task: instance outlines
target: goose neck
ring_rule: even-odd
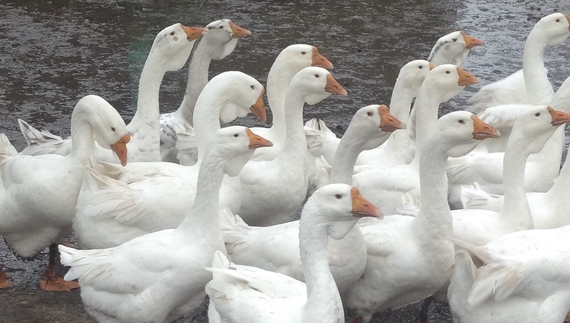
[[[76,113],[79,111],[74,111],[71,121],[71,135],[72,147],[69,156],[78,160],[79,160],[82,165],[88,165],[90,161],[90,154],[94,151],[95,147],[94,135],[92,126],[87,120],[87,115],[82,113]]]
[[[160,112],[159,109],[159,93],[162,80],[166,72],[162,67],[160,62],[151,52],[144,65],[139,82],[137,105],[137,109],[133,118],[129,124],[132,128],[133,125],[137,130],[141,125],[150,126],[158,131],[160,126],[159,119]]]
[[[188,79],[185,94],[182,103],[175,113],[179,117],[183,118],[188,123],[193,126],[194,124],[194,112],[197,101],[200,94],[208,82],[208,73],[211,60],[211,54],[215,49],[214,47],[202,38],[199,38],[196,42],[190,56],[190,60],[188,72]]]
[[[352,183],[353,170],[357,160],[358,156],[363,150],[364,139],[356,133],[356,130],[349,126],[342,138],[336,151],[331,166],[330,183],[342,183],[351,185]]]
[[[196,108],[194,114],[194,128],[198,151],[198,161],[202,160],[204,152],[206,151],[208,146],[211,144],[216,133],[221,128],[219,119],[222,107],[228,100],[221,95],[214,95],[217,91],[215,85],[213,88],[207,89],[200,97],[196,104]]]
[[[295,88],[288,88],[287,95],[285,101],[285,105],[287,108],[285,111],[286,136],[285,145],[281,151],[282,152],[281,156],[285,156],[289,163],[297,164],[299,165],[303,163],[305,157],[306,145],[306,138],[303,126],[303,110],[305,102]]]
[[[554,93],[554,92],[547,75],[544,64],[544,52],[547,45],[545,35],[535,28],[531,32],[528,37],[525,44],[523,56],[523,71],[528,101],[528,103],[537,105],[542,104],[548,104]]]
[[[271,68],[267,80],[267,97],[272,116],[272,127],[275,136],[274,137],[278,143],[284,143],[286,134],[285,115],[285,98],[288,86],[295,74],[293,70],[285,66],[279,62],[275,62]]]
[[[392,97],[390,103],[390,112],[397,118],[409,126],[410,124],[409,120],[411,104],[418,91],[404,82],[398,79],[392,93]],[[408,132],[406,129],[400,129],[393,132],[385,143],[386,147],[386,152],[406,151],[410,149],[410,140]]]
[[[429,137],[437,122],[439,105],[442,101],[439,97],[435,95],[433,89],[429,86],[422,86],[417,97],[414,108],[415,112],[416,120],[415,124],[416,128],[416,151],[421,151],[427,138]]]

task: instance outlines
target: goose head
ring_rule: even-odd
[[[387,140],[392,132],[399,129],[405,129],[406,125],[390,113],[386,105],[369,105],[358,110],[353,117],[346,132],[356,129],[359,134],[358,138],[362,138],[364,140],[363,149],[366,150],[376,148]]]
[[[541,37],[545,38],[547,42],[547,45],[552,46],[560,44],[566,40],[570,35],[570,15],[566,14],[559,13],[555,13],[544,17],[537,23],[533,29],[533,33],[539,32]]]
[[[421,87],[425,86],[429,87],[429,95],[436,97],[442,102],[449,100],[460,92],[466,86],[478,83],[479,82],[477,78],[460,67],[450,64],[444,64],[436,67],[428,73]]]
[[[228,71],[220,74],[211,79],[208,83],[198,99],[203,95],[215,95],[225,103],[222,108],[220,114],[220,120],[225,123],[233,121],[238,117],[243,117],[251,112],[262,121],[266,122],[266,111],[263,101],[264,87],[254,78],[244,73],[237,71]]]
[[[346,184],[339,183],[326,185],[316,190],[308,200],[303,210],[302,219],[309,211],[315,222],[326,226],[329,236],[335,239],[340,239],[345,236],[361,217],[378,217],[382,219],[383,215],[380,210],[362,196],[357,188],[351,186]]]
[[[317,47],[304,44],[294,44],[283,49],[276,59],[274,64],[283,64],[292,70],[299,71],[305,67],[314,66],[321,67],[327,69],[332,69],[333,65],[329,60],[319,53]]]
[[[473,47],[484,45],[483,41],[477,38],[468,35],[463,31],[455,31],[440,38],[433,47],[428,59],[432,63],[437,66],[443,64],[453,64],[458,66],[462,64],[462,63]]]
[[[405,84],[411,88],[414,93],[418,92],[429,71],[436,67],[435,65],[425,60],[415,60],[410,62],[409,62],[402,67],[399,72],[397,82],[405,82]]]
[[[207,29],[199,27],[188,27],[178,23],[166,28],[159,32],[155,38],[149,54],[150,55],[157,52],[164,53],[165,60],[162,62],[161,66],[165,67],[167,71],[173,71],[181,69],[185,64],[191,52],[195,41],[207,31]]]
[[[72,114],[72,120],[77,119],[81,119],[90,124],[93,130],[94,138],[101,147],[112,150],[117,156],[124,167],[127,162],[127,144],[130,140],[130,135],[128,132],[124,121],[115,108],[110,105],[106,100],[96,95],[88,95],[79,100]]]
[[[231,126],[218,130],[213,144],[227,161],[224,166],[224,172],[230,176],[237,176],[243,167],[250,159],[257,148],[268,147],[273,146],[272,142],[260,136],[253,133],[249,128],[241,126]]]
[[[481,140],[488,138],[496,138],[500,136],[500,133],[471,112],[463,111],[456,111],[445,115],[438,119],[436,128],[432,135],[447,146],[447,155],[451,157],[458,157],[467,154],[477,146]]]
[[[312,105],[317,103],[325,99],[331,94],[338,94],[344,96],[348,95],[346,91],[334,78],[331,73],[323,68],[310,66],[312,67],[307,67],[298,72],[293,78],[289,86],[290,89],[294,88],[302,97],[305,103]]]
[[[200,41],[206,41],[214,46],[218,46],[216,50],[211,54],[212,59],[220,60],[232,53],[236,46],[239,39],[247,36],[251,36],[252,32],[235,24],[229,19],[221,19],[210,23],[205,27],[209,30],[207,37],[205,37]]]
[[[531,153],[536,153],[543,149],[546,142],[552,135],[555,130],[560,126],[570,122],[570,114],[565,113],[548,106],[544,105],[542,106],[533,106],[524,111],[520,116],[518,116],[513,126],[511,136],[514,139],[509,139],[509,141],[516,139],[521,142]]]

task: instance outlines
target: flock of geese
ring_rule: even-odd
[[[109,103],[97,95],[87,95],[77,102],[71,117],[71,138],[64,139],[19,120],[20,128],[29,146],[17,153],[5,135],[0,135],[0,233],[16,256],[30,259],[49,246],[50,260],[39,286],[46,291],[66,291],[79,287],[85,308],[98,322],[170,322],[196,309],[209,296],[208,322],[345,322],[370,322],[375,313],[426,300],[425,307],[435,297],[449,302],[455,322],[563,322],[570,308],[570,240],[569,159],[560,170],[565,124],[570,122],[570,77],[555,94],[544,67],[543,54],[548,47],[563,43],[570,35],[570,16],[556,12],[541,19],[530,32],[525,44],[522,70],[498,82],[484,86],[470,101],[470,111],[451,112],[438,119],[438,107],[478,79],[459,67],[473,48],[484,43],[458,30],[439,39],[427,60],[414,60],[402,66],[388,106],[371,105],[358,109],[340,140],[318,119],[303,124],[303,106],[315,104],[332,95],[348,95],[328,70],[334,66],[312,45],[294,44],[282,50],[269,71],[266,88],[251,76],[237,71],[224,72],[208,80],[209,63],[231,54],[239,39],[252,34],[226,18],[211,23],[204,28],[173,24],[157,34],[140,77],[137,110],[128,126]],[[190,57],[188,80],[184,101],[175,112],[159,115],[159,90],[164,74],[182,68]],[[252,113],[265,122],[264,91],[274,120],[270,128],[221,127],[220,121],[229,122]],[[56,267],[59,253],[63,264],[71,267],[64,278],[58,277]],[[0,270],[0,288],[11,287],[8,277]],[[79,247],[63,241],[73,231]],[[300,221],[292,219],[302,206]]]

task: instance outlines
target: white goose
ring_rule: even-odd
[[[428,73],[420,89],[416,102],[417,133],[420,140],[416,140],[416,154],[414,159],[410,164],[396,165],[389,167],[374,165],[360,168],[354,175],[353,184],[361,190],[363,194],[376,203],[386,215],[395,214],[402,206],[402,198],[408,193],[414,201],[419,201],[420,197],[419,166],[420,152],[423,140],[433,129],[437,119],[439,104],[448,100],[457,94],[466,86],[477,82],[476,78],[459,67],[446,63],[435,68]]]
[[[310,322],[337,323],[344,322],[344,314],[342,302],[329,267],[326,250],[329,238],[338,239],[347,234],[361,216],[378,216],[378,210],[360,195],[357,189],[345,184],[330,184],[319,189],[309,198],[303,209],[299,227],[300,254],[306,285],[288,276],[248,266],[230,264],[222,252],[218,251],[213,264],[213,279],[206,285],[206,291],[224,322],[269,322],[306,323]]]
[[[444,64],[452,64],[457,66],[461,66],[463,62],[467,57],[473,47],[485,45],[482,40],[468,35],[463,31],[456,31],[440,37],[432,49],[427,60],[436,66]]]
[[[447,180],[445,174],[445,161],[448,157],[467,153],[476,146],[479,140],[497,135],[496,131],[471,113],[457,110],[438,119],[429,133],[422,137],[421,152],[420,169],[421,183],[421,209],[416,217],[402,216],[386,217],[386,223],[367,221],[358,224],[366,240],[368,258],[363,275],[343,296],[345,306],[356,316],[350,322],[370,322],[372,315],[376,312],[407,305],[421,300],[433,294],[448,280],[452,272],[454,257],[454,248],[449,239],[452,233],[451,216],[447,199]],[[435,68],[430,74],[438,70],[441,66]]]
[[[220,126],[220,114],[223,121],[228,122],[252,112],[261,118],[265,119],[265,110],[262,99],[264,90],[262,85],[252,77],[240,72],[225,72],[211,79],[200,95],[194,114],[195,127],[200,160],[193,166],[184,166],[167,162],[145,163],[133,163],[123,170],[113,165],[103,164],[102,172],[119,180],[99,175],[92,170],[87,177],[77,204],[78,213],[74,222],[74,230],[79,237],[81,247],[89,248],[105,248],[119,245],[133,238],[155,231],[177,227],[183,220],[194,201],[200,161]],[[240,206],[240,181],[236,176],[241,168],[232,170],[231,164],[226,166],[226,172],[232,176],[225,176],[220,195],[220,205],[237,212]]]
[[[497,101],[493,98],[489,99],[492,105],[511,103],[526,103],[536,105],[549,104],[554,94],[553,88],[548,79],[544,66],[543,55],[546,47],[562,43],[570,36],[570,15],[555,13],[542,18],[535,26],[527,38],[523,59],[523,67],[524,81],[518,83],[526,85],[522,87],[518,86],[512,97],[500,89],[497,95],[502,99],[507,98],[506,100]],[[483,147],[462,158],[449,161],[448,175],[450,176],[450,187],[454,192],[460,189],[454,185],[460,185],[473,184],[476,180],[482,189],[490,193],[503,194],[502,185],[502,155],[497,148],[483,143]],[[526,191],[545,192],[552,187],[554,179],[559,173],[564,136],[564,132],[561,127],[547,143],[542,151],[531,156],[528,161],[528,170],[525,179],[525,187]],[[513,76],[506,79],[517,79]],[[498,152],[492,155],[487,152]],[[501,119],[501,115],[494,117]],[[523,97],[523,101],[517,99]]]
[[[251,161],[245,166],[240,174],[242,203],[239,213],[246,223],[251,225],[262,226],[288,222],[301,205],[306,196],[307,186],[304,163],[307,151],[305,132],[303,128],[303,108],[305,103],[314,104],[319,102],[332,94],[346,95],[347,93],[328,71],[319,67],[306,67],[295,75],[289,84],[285,100],[285,119],[287,131],[287,137],[284,147],[272,161]]]
[[[249,227],[240,217],[229,212],[221,212],[221,222],[227,252],[233,263],[252,266],[276,272],[304,281],[301,260],[299,256],[299,221],[294,221],[267,227]],[[372,105],[359,109],[352,119],[344,135],[332,165],[331,183],[351,184],[354,164],[359,153],[366,149],[371,149],[376,147],[387,139],[392,131],[405,128],[405,125],[389,113],[385,105]],[[366,260],[366,247],[360,230],[355,226],[340,240],[330,239],[327,252],[331,271],[338,289],[341,294],[353,284],[361,276]],[[271,252],[277,248],[279,253]]]
[[[269,148],[259,149],[254,154],[253,160],[270,160],[274,159],[285,144],[286,138],[285,98],[288,86],[295,75],[305,67],[314,66],[321,67],[327,69],[333,69],[332,63],[322,55],[318,51],[316,47],[304,44],[297,44],[289,46],[282,50],[274,62],[269,72],[267,79],[267,96],[272,115],[272,124],[271,128],[263,128],[259,127],[251,128],[256,132],[273,142],[274,146]]]
[[[174,112],[160,115],[160,150],[163,161],[179,163],[186,165],[193,165],[196,161],[196,153],[194,149],[190,151],[184,150],[179,159],[176,144],[180,137],[185,140],[194,134],[193,123],[194,108],[199,95],[208,82],[208,71],[212,59],[221,60],[233,52],[239,39],[251,35],[250,31],[238,26],[229,19],[220,19],[207,25],[208,32],[198,40],[190,57],[187,86],[183,101],[178,109]]]
[[[255,148],[270,145],[269,141],[252,133],[248,128],[235,126],[222,129],[216,131],[202,159],[197,187],[196,201],[180,225],[175,229],[163,230],[138,237],[114,248],[89,250],[78,250],[59,245],[62,263],[72,267],[64,278],[68,280],[79,279],[82,300],[88,312],[100,322],[170,322],[198,307],[205,296],[204,286],[212,279],[212,274],[202,268],[211,265],[215,250],[223,250],[224,246],[218,216],[220,187],[224,176],[224,170],[230,163],[232,172],[238,170],[251,156]]]
[[[0,135],[0,170],[1,174],[0,193],[0,234],[14,253],[20,257],[29,259],[34,257],[46,247],[50,246],[50,258],[48,267],[39,286],[44,290],[63,291],[78,287],[74,282],[66,282],[57,275],[56,267],[57,243],[62,242],[71,232],[72,221],[75,214],[75,207],[86,166],[94,149],[96,140],[102,147],[113,150],[123,165],[127,163],[127,150],[126,145],[130,137],[124,122],[116,110],[102,98],[94,95],[88,95],[77,102],[71,117],[71,139],[73,143],[70,154],[64,156],[50,154],[35,156],[17,154],[15,149],[4,135]],[[6,287],[5,275],[0,274],[0,286]]]
[[[516,321],[528,323],[535,322],[556,323],[563,322],[570,308],[570,276],[567,269],[570,264],[570,251],[567,244],[570,231],[570,225],[556,229],[520,231],[506,235],[483,246],[476,246],[457,240],[459,246],[466,249],[476,257],[484,261],[484,266],[478,268],[474,266],[470,256],[463,250],[458,251],[455,270],[448,292],[452,313],[457,322],[474,323],[504,323]]]
[[[130,162],[149,161],[160,161],[159,107],[159,91],[161,82],[166,72],[181,69],[187,61],[196,39],[206,32],[206,29],[199,27],[187,27],[178,23],[161,30],[155,38],[144,66],[139,82],[137,109],[133,118],[127,126],[131,137],[128,157]],[[71,138],[65,139],[52,135],[45,131],[41,132],[33,128],[23,121],[19,119],[20,129],[29,145],[21,152],[28,155],[54,154],[67,155],[71,150]],[[98,160],[116,163],[118,161],[114,155],[107,150],[96,146],[94,160]]]
[[[524,188],[524,181],[526,161],[531,154],[540,151],[551,136],[560,126],[570,122],[570,115],[547,106],[538,106],[528,109],[516,120],[508,143],[503,166],[504,170],[505,204],[503,210],[499,213],[486,210],[456,210],[452,211],[453,221],[453,236],[477,245],[481,245],[510,232],[532,229],[533,223]]]
[[[406,123],[409,117],[411,104],[413,100],[417,95],[422,84],[427,74],[434,66],[424,60],[415,60],[406,64],[401,68],[396,81],[390,103],[390,111],[396,118]],[[387,141],[376,149],[365,150],[359,154],[355,165],[389,165],[409,163],[413,157],[413,152],[409,141],[409,137],[406,130],[398,130],[393,132]],[[315,128],[323,132],[324,139],[322,143],[322,152],[327,162],[332,163],[334,157],[340,141],[333,132],[328,129],[322,120],[314,119],[307,123],[309,127]]]

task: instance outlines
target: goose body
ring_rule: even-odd
[[[251,156],[252,150],[259,147],[270,145],[268,141],[254,134],[247,128],[235,126],[217,130],[211,140],[201,162],[196,200],[180,225],[174,229],[162,230],[138,237],[114,248],[87,250],[78,250],[60,246],[62,263],[71,267],[64,279],[68,280],[79,279],[82,299],[87,311],[100,322],[170,322],[198,307],[205,295],[204,288],[213,275],[202,269],[212,263],[214,252],[224,248],[218,217],[218,207],[219,191],[227,163],[233,171],[238,170]]]
[[[212,59],[220,60],[231,54],[235,48],[239,39],[251,35],[250,31],[239,26],[227,18],[210,22],[206,27],[208,31],[196,44],[190,58],[186,91],[182,103],[175,112],[160,114],[160,150],[162,161],[178,163],[185,165],[194,165],[197,159],[197,152],[196,145],[190,145],[191,148],[185,148],[188,141],[192,142],[194,137],[193,116],[196,103],[201,92],[208,82],[208,71]],[[180,153],[177,147],[178,140],[182,143]]]
[[[146,161],[160,161],[159,132],[159,92],[161,81],[166,72],[181,69],[186,62],[192,50],[195,40],[207,31],[203,28],[195,27],[187,27],[178,23],[161,30],[156,36],[142,71],[139,83],[137,109],[133,118],[127,126],[132,139],[129,144],[129,161],[133,162]],[[71,138],[63,139],[54,135],[38,136],[39,132],[22,120],[19,120],[20,127],[29,145],[21,152],[28,155],[51,154],[68,155],[71,150]],[[118,162],[117,158],[106,149],[96,146],[93,158],[96,161]]]
[[[134,163],[124,170],[108,164],[99,165],[97,171],[91,171],[81,192],[77,206],[77,214],[73,227],[79,237],[80,243],[84,248],[104,248],[116,246],[144,234],[164,229],[172,229],[179,225],[194,202],[200,162],[193,166],[186,166],[166,162]],[[194,115],[199,155],[204,153],[220,125],[219,119],[229,121],[252,112],[261,118],[265,118],[265,109],[261,98],[264,91],[263,86],[253,78],[243,73],[230,71],[214,77],[203,90],[197,102]],[[233,176],[224,176],[220,196],[220,206],[229,207],[233,212],[239,211],[240,203],[238,170],[233,170],[229,164],[226,168],[226,173]]]
[[[127,151],[126,144],[130,138],[123,120],[114,108],[99,96],[89,95],[78,101],[71,117],[71,139],[74,144],[70,153],[65,156],[50,154],[35,156],[17,154],[5,135],[1,135],[0,170],[1,174],[0,197],[0,233],[15,254],[23,258],[32,258],[47,247],[60,242],[71,233],[71,228],[78,196],[85,168],[89,161],[95,145],[95,140],[103,147],[114,151],[123,165],[127,163]],[[42,289],[53,290],[68,290],[70,285],[57,278],[55,264],[56,248],[51,247],[50,252],[50,264],[41,285]]]
[[[360,195],[357,189],[345,184],[331,184],[318,189],[308,200],[304,207],[299,228],[300,253],[306,284],[301,283],[287,276],[270,272],[254,267],[230,264],[221,252],[217,253],[213,266],[213,279],[205,287],[212,304],[219,313],[223,322],[285,322],[289,323],[300,322],[324,322],[331,323],[344,322],[344,313],[340,296],[329,268],[326,251],[329,238],[340,239],[355,225],[359,216],[378,216],[378,210]]]

